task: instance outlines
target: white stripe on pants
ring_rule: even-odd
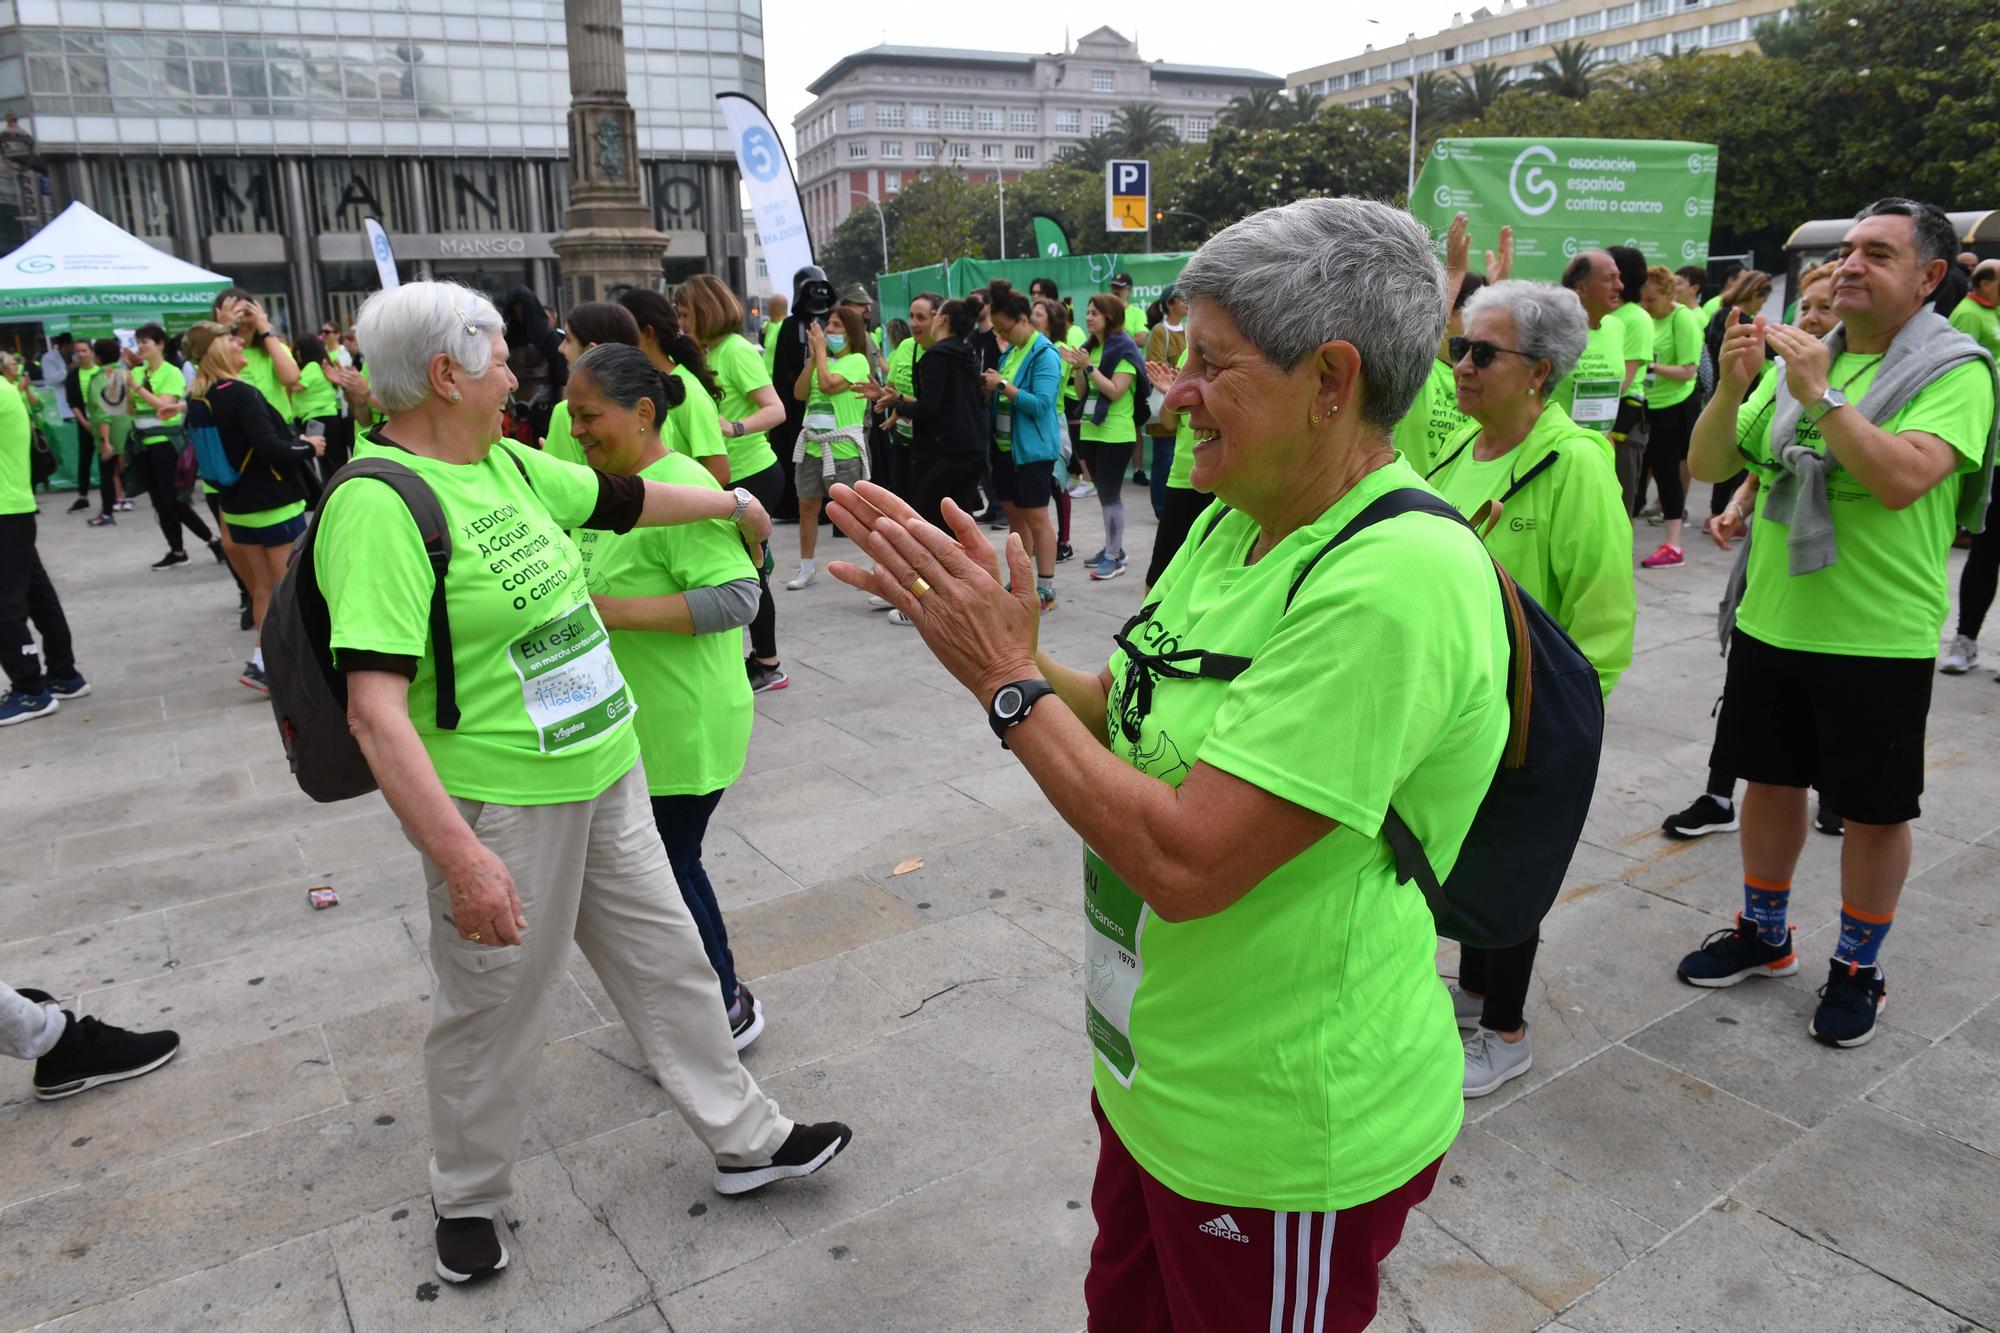
[[[68,1021],[60,1007],[31,1000],[0,982],[0,1053],[22,1059],[37,1059],[52,1049],[65,1031]]]
[[[523,945],[494,947],[463,940],[448,919],[450,906],[441,871],[425,858],[431,954],[438,981],[424,1057],[433,1146],[431,1173],[434,1201],[442,1217],[493,1216],[507,1200],[551,997],[566,971],[570,939],[582,949],[677,1110],[722,1165],[761,1163],[793,1128],[740,1064],[697,928],[683,903],[652,817],[642,767],[638,764],[594,801],[524,807],[455,801],[476,836],[508,866],[530,925]]]
[[[1325,1328],[1326,1293],[1330,1277],[1331,1250],[1338,1216],[1337,1212],[1315,1213],[1273,1212],[1273,1277],[1269,1333],[1314,1333]],[[1310,1237],[1316,1221],[1321,1228],[1316,1247]],[[1288,1229],[1294,1233],[1288,1243]],[[1284,1318],[1290,1309],[1290,1321]]]

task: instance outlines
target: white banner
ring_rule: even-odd
[[[396,289],[400,284],[393,251],[386,233],[378,220],[369,218],[364,220],[364,227],[373,259],[377,268],[379,279],[384,290]]]
[[[790,298],[793,277],[798,270],[815,262],[792,167],[765,110],[751,98],[739,93],[725,93],[717,96],[743,179],[765,256],[769,289]]]

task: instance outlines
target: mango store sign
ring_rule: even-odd
[[[1475,254],[1496,244],[1501,225],[1512,226],[1515,240],[1515,277],[1554,282],[1572,257],[1585,251],[1623,243],[1643,252],[1648,262],[1676,266],[1707,261],[1718,153],[1714,145],[1680,141],[1503,138],[1439,140],[1426,162],[1411,202],[1411,212],[1432,231],[1441,258],[1446,230],[1456,213],[1467,213]]]

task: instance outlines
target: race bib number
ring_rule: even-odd
[[[1621,384],[1616,380],[1577,380],[1571,416],[1577,424],[1601,431],[1608,431],[1616,417]]]
[[[1086,1028],[1097,1056],[1122,1085],[1129,1087],[1139,1069],[1130,1037],[1131,1006],[1144,971],[1140,938],[1149,910],[1141,898],[1088,846],[1084,854]]]
[[[1002,452],[1011,452],[1011,427],[1013,412],[1013,403],[1002,393],[998,398],[996,404],[995,431],[996,445]]]
[[[827,405],[816,405],[808,408],[802,423],[806,429],[821,431],[831,431],[837,429],[838,423],[832,408]]]
[[[624,725],[633,714],[633,704],[612,654],[608,635],[588,604],[581,604],[508,645],[509,657],[521,685],[525,708],[537,732],[541,753],[556,753]]]

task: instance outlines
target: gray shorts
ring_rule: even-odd
[[[832,477],[825,476],[823,459],[808,453],[801,456],[795,463],[795,488],[799,498],[822,500],[828,497],[830,485],[837,482],[851,486],[862,479],[862,461],[859,457],[834,460]]]

